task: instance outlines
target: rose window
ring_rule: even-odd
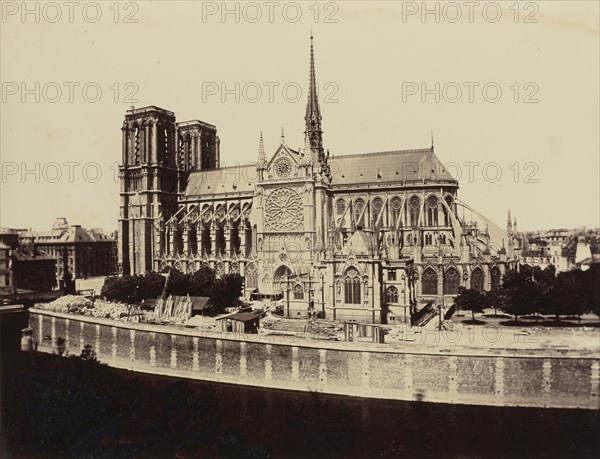
[[[285,158],[280,158],[280,159],[276,161],[274,165],[274,169],[276,173],[279,177],[285,178],[289,176],[291,173],[292,169],[292,165],[289,159]]]
[[[299,227],[303,221],[303,209],[302,200],[299,194],[291,188],[280,188],[273,191],[268,197],[266,201],[266,222],[269,227],[276,230],[293,230]]]

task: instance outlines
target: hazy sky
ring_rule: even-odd
[[[231,13],[222,17],[222,3],[185,1],[115,3],[82,1],[77,5],[28,3],[31,12],[22,16],[21,2],[2,2],[1,51],[2,106],[0,143],[2,167],[0,225],[47,230],[58,215],[88,227],[117,228],[119,197],[115,169],[121,157],[121,125],[128,106],[156,105],[175,112],[178,120],[199,119],[216,125],[221,139],[221,158],[226,165],[256,161],[259,133],[262,129],[268,155],[275,153],[283,126],[287,145],[299,148],[303,143],[310,35],[313,28],[325,147],[334,155],[428,147],[434,132],[436,154],[460,180],[459,197],[503,227],[509,207],[523,229],[599,225],[599,122],[599,7],[596,1],[578,2],[482,2],[472,7],[463,2],[426,4],[432,12],[423,16],[422,2],[332,2],[319,4],[284,2],[228,3]]]

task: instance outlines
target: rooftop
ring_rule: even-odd
[[[344,185],[374,182],[385,183],[412,182],[450,182],[458,185],[457,180],[448,172],[435,154],[433,148],[400,150],[337,156],[332,156],[329,161],[333,178],[332,185]]]
[[[337,156],[331,156],[329,160],[332,176],[332,185],[347,185],[369,183],[392,184],[407,183],[440,182],[458,185],[457,181],[445,168],[434,152],[432,148],[400,150]],[[257,179],[256,167],[255,163],[239,165],[203,171],[195,171],[190,173],[186,190],[186,196],[240,193],[252,193]],[[289,149],[292,154],[299,155],[297,151]]]

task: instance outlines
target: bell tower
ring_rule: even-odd
[[[122,163],[119,168],[120,186],[119,247],[119,259],[124,275],[146,272],[153,269],[156,255],[154,248],[161,247],[156,235],[161,234],[159,226],[176,212],[177,206],[180,172],[176,156],[177,146],[177,128],[174,113],[154,106],[135,109],[131,107],[126,113],[122,128]]]

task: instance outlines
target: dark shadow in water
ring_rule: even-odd
[[[595,457],[599,450],[599,415],[595,411],[523,409],[435,404],[420,402],[397,402],[263,389],[183,380],[118,371],[90,361],[39,354],[23,355],[3,371],[3,419],[3,434],[10,457],[176,457],[232,457],[251,458],[284,457],[460,457],[477,455],[503,457]]]

